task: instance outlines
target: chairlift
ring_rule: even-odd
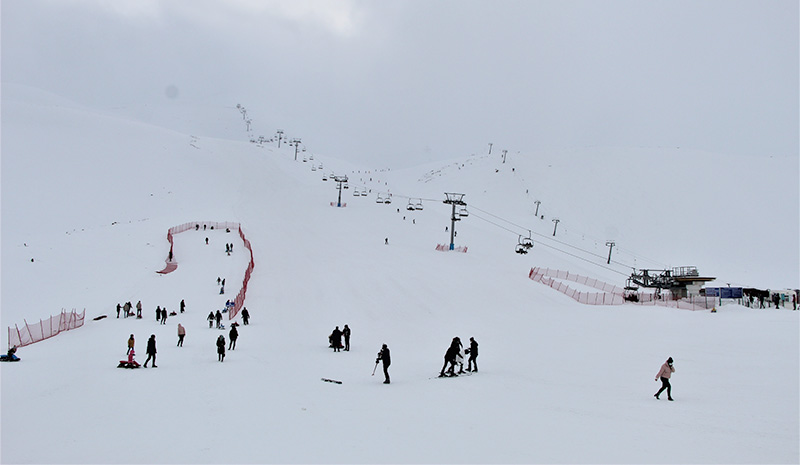
[[[349,189],[349,186],[346,181],[343,184],[343,188],[345,189]]]
[[[412,203],[410,199],[409,198],[409,202],[406,208],[410,211],[414,211],[415,210],[415,206]]]
[[[316,165],[315,167],[313,164],[311,170],[313,171],[317,171]]]
[[[520,236],[519,241],[519,245],[521,245],[527,249],[528,249],[532,248],[534,244],[533,243],[532,239],[529,237],[524,237]]]
[[[379,193],[376,199],[376,203],[383,203],[384,201]]]
[[[303,160],[301,161],[306,162],[308,161],[307,157],[303,157]]]
[[[515,248],[515,252],[519,254],[526,254],[528,253],[528,249],[522,244],[517,244]]]
[[[359,196],[361,195],[359,191],[356,189],[354,189],[353,194],[353,196]]]
[[[467,217],[469,214],[466,208],[467,207],[462,207],[461,209],[460,207],[458,214],[462,217]]]
[[[415,204],[415,210],[423,210],[423,205],[421,199]]]
[[[328,179],[326,175],[323,175],[322,180],[323,181],[327,181]]]
[[[309,156],[310,161],[311,160],[314,160],[314,158],[313,154]]]
[[[362,197],[363,196],[367,196],[368,194],[367,189],[366,191],[366,187],[365,190],[361,192]]]
[[[384,201],[385,204],[390,204],[392,203],[391,198],[391,196],[387,197]]]

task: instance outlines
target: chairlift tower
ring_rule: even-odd
[[[333,180],[338,183],[338,194],[337,207],[341,207],[342,205],[341,199],[342,189],[343,184],[347,183],[348,182],[348,178],[345,174],[344,176],[334,176]]]
[[[295,153],[294,160],[297,161],[298,149],[298,147],[301,143],[301,139],[297,138],[293,139],[289,142],[289,145],[294,145],[295,149]]]
[[[615,242],[613,241],[607,241],[605,245],[609,247],[609,252],[608,257],[607,264],[610,264],[611,259],[611,255],[614,245],[615,247]]]
[[[283,138],[284,131],[282,129],[278,129],[280,130],[277,130],[278,140],[278,148],[280,148],[282,138]]]
[[[454,251],[455,222],[460,220],[460,215],[457,215],[456,211],[456,207],[461,206],[464,210],[467,204],[463,200],[463,196],[466,194],[456,193],[445,193],[446,197],[444,203],[452,205],[451,224],[450,232],[451,232],[450,244],[449,249]]]
[[[557,225],[560,221],[559,219],[555,218],[551,221],[553,221],[555,225],[554,227],[553,236],[556,236]]]

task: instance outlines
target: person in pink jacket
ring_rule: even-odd
[[[661,380],[662,382],[662,386],[659,390],[654,396],[657,399],[659,399],[659,395],[666,389],[668,394],[668,400],[673,402],[673,398],[671,396],[671,387],[670,380],[671,374],[675,372],[675,368],[673,366],[673,360],[670,356],[665,363],[661,367],[658,373],[655,378],[656,381]]]

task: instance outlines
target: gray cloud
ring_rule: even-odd
[[[412,1],[396,2],[257,1],[213,2],[209,1],[131,2],[5,0],[2,4],[2,81],[31,84],[86,103],[109,106],[164,98],[169,85],[178,90],[177,100],[242,103],[263,118],[253,123],[267,133],[280,126],[305,140],[311,150],[382,165],[396,165],[464,155],[484,148],[489,141],[514,151],[552,146],[618,145],[692,147],[732,154],[798,156],[798,4],[794,1],[604,1]]]

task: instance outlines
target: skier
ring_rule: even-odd
[[[215,316],[215,317],[217,328],[220,328],[222,316],[221,312],[218,310],[217,309]]]
[[[127,343],[128,349],[128,353],[134,350],[135,341],[134,336],[132,333],[129,338]]]
[[[185,335],[185,329],[179,322],[178,324],[177,332],[178,334],[178,341],[177,346],[183,347],[183,342]]]
[[[669,357],[666,362],[662,365],[660,370],[654,379],[657,381],[660,379],[662,382],[662,386],[659,390],[654,396],[657,399],[659,399],[659,395],[666,389],[668,394],[668,400],[673,402],[673,398],[671,396],[671,387],[670,380],[671,374],[675,372],[675,368],[673,366],[673,361],[672,357]]]
[[[224,335],[220,334],[216,342],[218,357],[218,361],[222,362],[224,361],[225,353],[225,340]]]
[[[349,352],[350,348],[350,339],[351,331],[347,324],[345,324],[342,333],[344,337],[345,342],[345,346],[344,350]]]
[[[471,371],[478,372],[477,362],[478,350],[478,344],[473,337],[470,337],[470,346],[465,352],[469,354],[468,365],[467,371]],[[474,369],[471,367],[474,363]]]
[[[207,319],[209,322],[209,328],[211,329],[215,320],[215,317],[213,312],[210,312],[207,318]]]
[[[379,361],[383,361],[383,369],[385,377],[384,384],[390,384],[390,378],[388,373],[388,369],[391,363],[390,351],[387,345],[383,344],[381,349],[378,354],[376,361],[376,365]]]
[[[245,306],[242,311],[242,315],[243,323],[244,325],[248,325],[250,316],[248,311]]]
[[[234,323],[231,328],[230,333],[229,331],[230,343],[228,349],[229,350],[235,350],[236,341],[238,338],[238,334],[237,325]]]
[[[447,373],[451,376],[456,376],[455,371],[456,357],[459,352],[460,341],[456,336],[452,341],[444,356],[444,364],[440,373],[440,377],[445,377],[445,370],[449,362],[450,366]]]
[[[155,336],[154,334],[150,336],[147,345],[146,352],[148,356],[143,366],[146,368],[148,363],[152,357],[153,362],[152,366],[153,368],[157,367],[156,362],[156,352],[157,354]]]
[[[334,349],[334,352],[339,352],[341,348],[341,341],[342,333],[338,326],[336,326],[329,338],[332,345]]]

